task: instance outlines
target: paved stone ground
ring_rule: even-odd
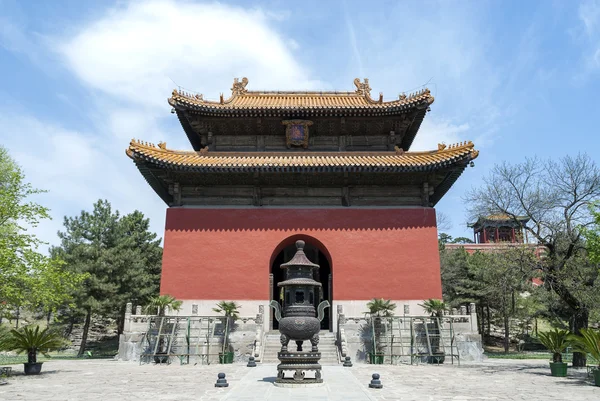
[[[323,368],[324,386],[307,389],[276,388],[272,383],[275,375],[275,365],[267,365],[251,368],[241,365],[182,366],[174,364],[167,366],[149,365],[103,360],[82,361],[57,361],[45,362],[41,376],[23,376],[21,365],[12,367],[18,371],[9,381],[9,385],[0,386],[0,400],[73,401],[115,400],[119,401],[150,400],[156,401],[217,400],[350,400],[521,400],[534,401],[559,400],[600,401],[600,387],[593,386],[591,380],[586,378],[585,370],[570,370],[567,378],[550,377],[547,361],[523,360],[490,360],[482,364],[454,366],[447,364],[440,366],[421,365],[417,366],[359,365],[349,368],[328,365]],[[380,373],[384,388],[379,391],[367,387],[373,372]],[[224,389],[216,389],[214,385],[219,371],[225,372],[230,386]]]

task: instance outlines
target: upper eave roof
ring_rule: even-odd
[[[370,87],[367,78],[362,83],[358,78],[353,81],[357,89],[352,92],[337,92],[259,91],[247,91],[245,87],[249,81],[246,77],[241,80],[235,79],[232,88],[232,94],[227,100],[221,95],[220,101],[213,101],[205,100],[201,94],[192,94],[179,90],[174,90],[171,98],[168,99],[170,105],[176,108],[219,115],[224,114],[233,114],[251,111],[257,113],[262,110],[271,112],[278,111],[285,113],[297,111],[311,111],[315,112],[329,110],[364,113],[380,115],[393,114],[416,108],[426,108],[435,100],[427,88],[409,95],[401,94],[398,99],[384,102],[382,93],[377,100],[370,98]]]
[[[164,143],[155,145],[132,140],[126,152],[136,163],[154,165],[158,167],[176,170],[204,172],[290,172],[320,171],[341,172],[401,172],[430,171],[453,165],[465,165],[479,155],[472,142],[467,142],[449,146],[439,145],[438,150],[423,152],[405,152],[398,148],[395,152],[254,152],[238,153],[234,152],[184,151],[169,150]]]
[[[493,214],[495,215],[482,216],[478,218],[476,222],[472,223],[468,223],[467,226],[473,228],[480,226],[487,225],[485,224],[497,226],[499,225],[515,223],[524,224],[528,223],[530,219],[528,216],[513,216],[506,214]]]

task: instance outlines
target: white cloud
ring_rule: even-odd
[[[443,143],[450,145],[465,141],[465,138],[469,138],[469,125],[465,123],[464,124],[456,125],[448,121],[439,121],[433,118],[426,117],[421,125],[419,132],[414,141],[410,149],[412,151],[428,150],[437,149],[438,144]]]
[[[126,214],[138,208],[151,217],[152,228],[161,236],[164,225],[164,206],[135,170],[135,168],[124,155],[124,145],[104,140],[87,132],[72,131],[45,121],[41,121],[29,115],[0,114],[0,132],[11,132],[3,140],[3,145],[7,147],[12,157],[22,166],[27,180],[36,188],[49,191],[36,197],[36,201],[51,208],[52,221],[44,221],[33,231],[43,240],[52,244],[59,243],[55,233],[61,229],[63,216],[76,216],[84,209],[90,210],[94,202],[101,198],[109,200],[115,208]]]
[[[584,80],[592,73],[600,70],[600,0],[586,0],[581,3],[578,10],[578,14],[581,26],[577,31],[584,34],[576,35],[575,39],[582,47],[582,53],[584,71],[577,75],[575,79]]]
[[[68,67],[86,84],[96,89],[137,105],[153,106],[164,109],[166,105],[166,100],[176,83],[192,90],[200,90],[207,96],[217,99],[220,92],[227,94],[233,77],[249,77],[249,88],[313,88],[317,84],[308,78],[308,73],[293,57],[291,51],[298,44],[282,37],[269,26],[270,18],[285,18],[278,14],[264,13],[258,10],[250,11],[218,4],[176,3],[172,1],[152,1],[147,3],[133,2],[122,8],[112,10],[103,18],[84,27],[72,39],[55,46],[64,57]]]
[[[39,202],[50,207],[53,220],[44,222],[35,230],[41,239],[54,244],[59,243],[55,232],[61,229],[63,216],[76,216],[83,209],[89,210],[97,199],[107,199],[124,214],[138,209],[151,219],[151,229],[163,237],[166,206],[147,184],[124,151],[132,137],[151,142],[168,141],[170,148],[191,148],[185,134],[172,114],[166,100],[175,86],[171,79],[188,88],[200,88],[207,97],[217,98],[220,92],[228,93],[233,77],[247,76],[250,80],[249,87],[256,89],[274,88],[279,89],[315,88],[324,86],[309,79],[309,72],[292,56],[290,49],[299,44],[283,37],[269,26],[270,20],[285,18],[284,14],[263,13],[259,10],[248,11],[219,4],[196,4],[168,1],[152,1],[147,3],[133,2],[109,11],[100,19],[78,27],[64,37],[46,38],[45,42],[61,57],[64,64],[89,91],[77,99],[60,92],[55,95],[61,102],[81,112],[90,123],[85,132],[76,131],[61,123],[42,120],[28,114],[0,113],[0,132],[11,132],[10,138],[3,143],[25,171],[28,180],[36,187],[51,191],[38,197]],[[21,37],[11,29],[12,44]],[[79,104],[92,99],[82,108]]]
[[[600,31],[600,0],[586,0],[581,3],[579,9],[579,18],[583,23],[585,31],[589,36],[593,36]]]

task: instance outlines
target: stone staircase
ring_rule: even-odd
[[[321,354],[320,365],[339,365],[337,347],[335,343],[336,339],[334,333],[327,331],[320,331],[320,341],[318,347]],[[262,363],[278,363],[277,354],[281,350],[280,336],[279,332],[273,331],[266,334],[265,339],[265,344],[263,354]],[[310,341],[305,341],[303,345],[303,350],[310,350],[311,346]],[[291,340],[287,348],[290,350],[296,350],[296,344]]]

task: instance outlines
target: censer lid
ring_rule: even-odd
[[[299,239],[296,243],[297,250],[296,253],[290,261],[281,265],[280,268],[286,268],[296,266],[300,267],[301,266],[307,266],[315,268],[319,268],[320,266],[311,262],[306,256],[303,250],[304,246],[305,246],[305,242]]]

